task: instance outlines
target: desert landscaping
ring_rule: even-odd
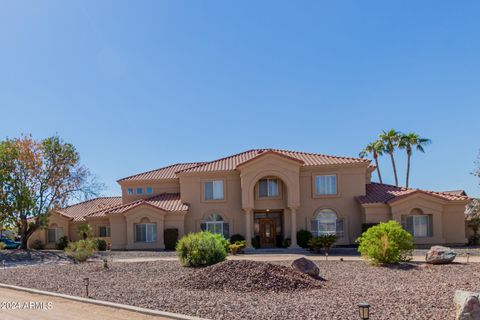
[[[271,262],[227,261],[209,267],[196,269],[183,267],[176,261],[128,262],[111,262],[108,269],[104,268],[102,260],[82,264],[50,265],[0,270],[0,282],[10,284],[72,295],[85,296],[84,277],[89,277],[91,298],[212,319],[262,319],[271,318],[294,319],[356,319],[358,312],[357,303],[367,301],[371,306],[372,319],[452,319],[455,315],[453,296],[456,289],[473,291],[478,290],[478,278],[480,274],[480,263],[456,263],[444,265],[429,265],[421,263],[403,263],[394,267],[375,267],[361,261],[316,261],[321,275],[315,279],[293,270],[290,266],[291,261]]]

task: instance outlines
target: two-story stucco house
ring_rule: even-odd
[[[457,192],[437,192],[403,188],[370,182],[374,167],[366,159],[333,156],[311,153],[269,149],[254,149],[209,162],[175,164],[170,166],[138,174],[118,180],[122,191],[121,197],[99,198],[80,203],[52,213],[47,228],[37,231],[29,240],[40,239],[49,247],[53,246],[60,236],[67,235],[72,240],[78,240],[77,225],[88,222],[93,228],[94,236],[106,238],[112,249],[164,249],[164,229],[176,228],[180,236],[187,233],[205,230],[226,235],[241,234],[247,239],[248,246],[252,246],[252,237],[263,247],[275,247],[284,239],[290,239],[292,247],[297,247],[296,232],[301,229],[306,229],[317,235],[334,233],[339,236],[338,245],[352,244],[361,233],[362,224],[376,223],[393,219],[403,224],[405,228],[413,234],[417,244],[462,244],[466,242],[464,218],[465,207],[469,198]]]

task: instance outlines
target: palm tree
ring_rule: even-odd
[[[77,227],[77,231],[80,236],[85,240],[90,237],[92,236],[92,227],[88,224],[84,223],[86,224],[82,224]]]
[[[360,158],[364,158],[371,154],[375,160],[377,173],[379,178],[380,183],[383,184],[383,183],[380,171],[378,159],[379,156],[383,155],[383,147],[381,142],[377,140],[368,144],[359,154]]]
[[[430,139],[420,137],[417,133],[410,133],[401,135],[398,146],[401,149],[405,149],[407,154],[407,161],[406,184],[407,189],[409,185],[410,163],[412,152],[412,148],[415,147],[417,151],[424,153],[425,152],[424,147],[432,142]]]
[[[379,136],[379,138],[382,144],[384,152],[388,153],[390,156],[392,164],[394,175],[395,181],[395,185],[398,186],[398,178],[397,173],[394,156],[394,152],[395,150],[398,146],[401,134],[401,133],[393,129],[392,129],[388,131],[383,131]]]

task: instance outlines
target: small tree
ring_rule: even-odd
[[[92,231],[92,227],[88,224],[84,223],[86,224],[81,224],[77,227],[77,231],[80,237],[84,240],[88,239],[86,238],[91,238],[93,234]]]
[[[371,227],[360,236],[356,241],[359,245],[358,250],[364,258],[365,258],[375,265],[384,264],[395,264],[402,261],[409,261],[413,251],[413,237],[410,233],[403,229],[401,225],[397,222],[392,220],[385,223],[381,223]]]
[[[480,199],[473,199],[467,206],[466,213],[466,217],[467,225],[472,229],[473,233],[469,240],[470,244],[475,244],[473,245],[479,244],[480,240],[479,229],[480,231]]]
[[[0,218],[4,223],[13,225],[18,229],[18,233],[21,237],[21,248],[26,250],[29,237],[38,229],[47,225],[48,217],[52,210],[65,206],[73,198],[84,199],[97,194],[101,187],[95,180],[84,166],[80,165],[80,156],[73,145],[65,142],[57,136],[50,137],[42,140],[35,140],[30,136],[23,136],[19,138],[9,139],[0,142]]]
[[[229,242],[221,235],[217,234],[213,234],[207,231],[203,231],[196,233],[191,233],[181,238],[177,243],[176,250],[180,260],[183,266],[192,267],[203,267],[215,264],[226,259]]]

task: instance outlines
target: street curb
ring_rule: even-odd
[[[0,288],[10,289],[20,291],[62,298],[74,301],[115,308],[121,309],[133,312],[136,312],[148,315],[165,317],[170,319],[189,320],[206,320],[208,319],[167,312],[154,310],[122,304],[99,300],[90,299],[86,298],[68,295],[39,290],[0,283]]]

